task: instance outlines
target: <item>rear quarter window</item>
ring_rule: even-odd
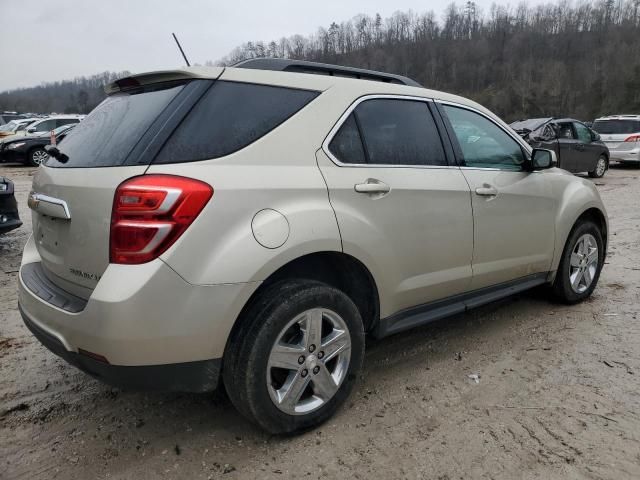
[[[213,85],[172,134],[154,161],[161,164],[186,162],[217,158],[228,155],[249,145],[281,124],[318,96],[320,92],[281,87],[224,81],[217,81]]]

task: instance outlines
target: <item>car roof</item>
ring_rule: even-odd
[[[623,114],[619,115],[612,115],[601,117],[596,119],[596,121],[609,120],[640,120],[640,114]]]
[[[476,109],[489,116],[502,122],[495,114],[479,104],[467,98],[423,87],[384,82],[358,78],[289,71],[228,67],[209,67],[193,66],[171,70],[155,71],[137,74],[117,80],[105,86],[105,90],[108,95],[145,85],[157,83],[193,79],[206,79],[215,80],[220,78],[224,80],[289,87],[294,88],[324,91],[334,88],[343,88],[352,91],[355,97],[367,95],[392,95],[413,96],[432,99],[461,104]]]

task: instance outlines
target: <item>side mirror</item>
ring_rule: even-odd
[[[29,128],[27,129],[27,133],[32,133],[36,132],[36,128],[34,127]]]
[[[532,153],[531,160],[531,170],[539,170],[551,168],[556,165],[557,161],[555,152],[551,150],[543,149],[534,149]]]
[[[596,132],[592,130],[591,133],[592,142],[593,141],[600,141],[601,139],[601,135]]]

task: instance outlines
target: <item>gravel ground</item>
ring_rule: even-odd
[[[528,478],[640,478],[640,247],[640,170],[616,167],[597,183],[610,215],[611,234],[608,261],[592,299],[572,308],[547,301],[545,291],[536,291],[368,345],[363,376],[347,404],[323,427],[294,438],[271,437],[246,422],[223,395],[151,394],[124,392],[101,384],[55,357],[39,344],[22,324],[17,308],[17,275],[22,247],[30,232],[30,216],[25,204],[34,170],[18,166],[2,166],[0,173],[14,180],[25,226],[0,238],[0,479],[94,478],[230,478],[406,478],[411,479]],[[479,383],[468,377],[477,373]]]

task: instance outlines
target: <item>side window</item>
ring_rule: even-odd
[[[447,165],[446,159],[440,136],[427,104],[419,101],[388,99],[375,99],[364,101],[354,111],[361,129],[368,163],[373,164],[406,165]]]
[[[507,170],[520,170],[525,158],[523,151],[519,143],[494,123],[480,114],[461,108],[444,105],[443,107],[450,122],[462,152],[464,164],[469,167],[496,168]]]
[[[75,119],[57,119],[56,122],[56,128],[65,125],[75,123],[79,123],[79,120]]]
[[[558,138],[561,139],[575,139],[574,133],[572,128],[571,123],[564,123],[556,125],[558,126]]]
[[[591,143],[592,139],[590,130],[584,125],[580,123],[573,123],[574,127],[579,141],[585,143]]]
[[[341,163],[360,164],[366,163],[365,155],[363,146],[359,131],[355,119],[353,112],[340,128],[329,144],[329,150]]]
[[[175,163],[217,158],[230,154],[247,146],[268,133],[304,107],[320,93],[320,92],[280,87],[217,80],[173,133],[153,163]]]
[[[42,122],[35,127],[36,128],[36,132],[46,132],[51,130],[55,128],[55,120],[47,120]]]

